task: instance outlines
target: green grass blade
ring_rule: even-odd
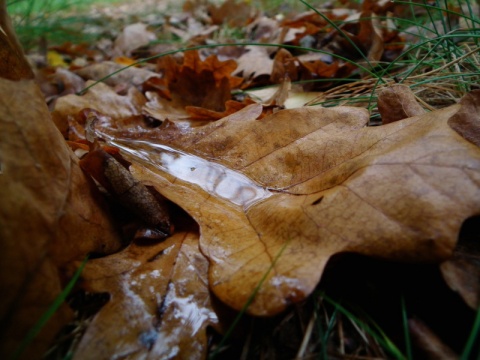
[[[480,306],[479,306],[473,326],[469,336],[460,359],[463,360],[467,360],[474,359],[474,358],[471,353],[473,348],[476,343],[480,342]],[[477,360],[480,359],[480,352],[476,357]]]
[[[19,359],[23,352],[24,352],[48,321],[64,302],[66,298],[70,293],[81,274],[88,260],[88,255],[82,262],[80,266],[76,271],[66,286],[63,290],[55,299],[48,309],[44,312],[40,318],[29,331],[16,350],[9,359],[11,360],[15,360]]]
[[[367,324],[359,319],[349,311],[337,302],[329,297],[323,292],[322,296],[325,300],[337,308],[340,312],[346,316],[360,327],[367,332],[387,351],[396,359],[401,360],[405,360],[406,358],[394,343],[388,337],[378,325],[372,320],[369,321],[374,327],[376,331],[375,331]]]
[[[404,333],[405,343],[405,347],[406,355],[407,359],[412,360],[413,358],[412,348],[411,344],[410,331],[409,333],[408,319],[405,301],[405,299],[403,295],[401,297],[401,306],[402,320]]]

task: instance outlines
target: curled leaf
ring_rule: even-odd
[[[384,88],[378,93],[378,108],[382,118],[382,123],[385,124],[404,119],[410,117],[424,114],[425,112],[421,106],[417,101],[413,93],[407,85],[396,84],[392,86]]]

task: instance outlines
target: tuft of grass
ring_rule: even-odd
[[[7,3],[7,9],[12,19],[15,30],[24,49],[28,51],[38,46],[43,47],[47,44],[50,45],[57,45],[66,42],[76,42],[93,41],[97,39],[96,34],[88,34],[85,30],[86,25],[95,26],[97,21],[83,11],[90,6],[97,3],[105,3],[119,1],[117,0],[9,0]]]

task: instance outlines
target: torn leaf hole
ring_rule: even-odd
[[[318,199],[311,203],[311,205],[316,205],[320,204],[323,199],[323,196],[319,197]]]

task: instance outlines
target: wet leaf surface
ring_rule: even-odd
[[[206,355],[206,327],[217,324],[218,320],[211,306],[208,284],[208,261],[199,250],[198,233],[194,226],[192,230],[178,232],[163,242],[143,245],[134,243],[121,252],[114,255],[89,262],[83,273],[83,287],[91,292],[110,293],[110,300],[94,318],[83,338],[75,355],[75,359],[105,359],[120,355],[133,358],[162,359],[182,358],[187,359],[203,359]],[[112,327],[112,318],[116,323]]]

